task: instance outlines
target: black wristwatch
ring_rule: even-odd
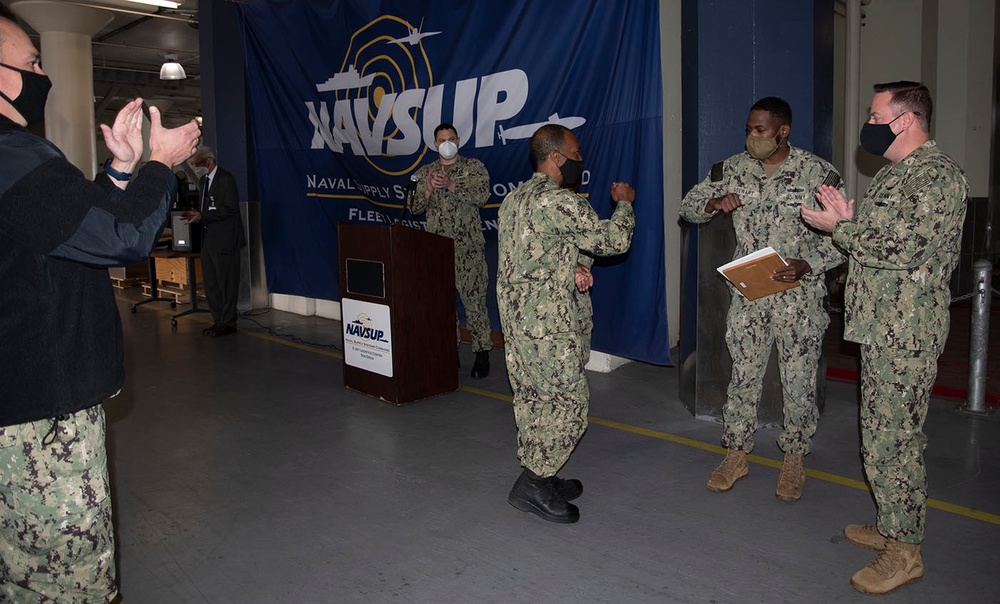
[[[104,170],[107,175],[117,180],[122,181],[128,181],[132,176],[132,172],[122,172],[115,169],[111,167],[112,158],[108,158],[104,165]]]

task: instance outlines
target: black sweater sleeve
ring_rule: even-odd
[[[103,174],[91,182],[53,147],[39,139],[19,147],[14,168],[21,172],[19,180],[0,188],[0,232],[27,248],[47,256],[97,266],[111,266],[131,264],[140,261],[148,255],[166,222],[170,201],[176,193],[176,180],[168,166],[152,161],[142,168],[123,192]]]

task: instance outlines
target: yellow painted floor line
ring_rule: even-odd
[[[241,329],[238,333],[244,337],[253,337],[271,342],[278,343],[306,351],[338,359],[343,359],[343,353],[336,351],[328,351],[318,347],[289,340],[260,331]],[[176,308],[166,308],[157,306],[143,305],[138,312],[147,311],[155,311],[162,314],[175,315],[179,312]],[[211,320],[205,318],[199,314],[185,315],[177,321],[187,320],[199,322],[207,325],[211,325]],[[121,295],[116,295],[117,300],[131,305],[138,301]]]
[[[717,454],[724,455],[726,451],[723,447],[680,436],[592,416],[587,417],[590,424],[599,425],[652,438],[663,440]],[[927,502],[928,507],[973,519],[1000,525],[1000,515],[929,498]],[[866,491],[871,491],[866,482],[826,472],[806,468],[805,473],[808,477],[843,486]],[[474,394],[511,402],[512,397],[468,386],[462,385],[458,389]],[[778,469],[782,466],[782,461],[751,454],[746,457],[749,462]]]
[[[459,390],[486,397],[492,398],[510,403],[512,402],[512,396],[464,385],[459,385]]]
[[[240,330],[240,334],[244,336],[250,336],[272,342],[278,343],[306,351],[337,359],[343,359],[343,354],[338,351],[325,350],[312,345],[292,341],[266,333],[246,330]]]
[[[722,455],[727,451],[723,447],[680,436],[592,416],[588,416],[589,423],[674,443]],[[1000,525],[1000,515],[935,499],[928,498],[927,503],[928,507],[976,520]],[[323,350],[314,346],[294,342],[262,332],[241,330],[241,334],[315,353],[325,356],[342,359],[342,353]],[[805,474],[811,478],[859,490],[871,491],[865,482],[826,472],[805,468]],[[461,384],[458,389],[472,394],[511,403],[511,396]],[[747,458],[748,462],[779,469],[782,461],[750,454]],[[167,309],[147,306],[144,309],[152,310],[173,315],[178,313],[175,308]],[[131,304],[133,300],[117,295],[118,300]],[[183,318],[208,323],[196,316],[188,316]]]

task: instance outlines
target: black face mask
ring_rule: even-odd
[[[564,185],[572,186],[578,183],[585,170],[583,162],[580,160],[576,160],[563,156],[566,157],[566,161],[559,169],[562,176]]]
[[[869,153],[878,156],[882,156],[892,144],[898,135],[892,132],[890,124],[900,118],[904,114],[902,113],[886,124],[875,124],[867,123],[863,124],[860,134],[860,143],[863,149]]]
[[[30,71],[23,70],[6,64],[0,63],[4,67],[20,73],[22,78],[22,90],[16,99],[12,99],[0,91],[0,96],[11,104],[22,116],[29,125],[43,120],[47,97],[52,85],[50,77]]]

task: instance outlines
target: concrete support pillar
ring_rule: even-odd
[[[96,128],[94,114],[92,36],[111,21],[113,14],[108,11],[47,0],[22,0],[10,4],[13,11],[41,35],[40,48],[44,70],[54,83],[46,106],[45,123],[46,137],[64,152],[68,160],[90,178],[96,174]]]

